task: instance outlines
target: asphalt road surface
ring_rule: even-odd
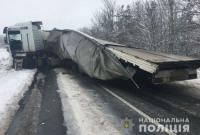
[[[97,96],[98,97],[97,101],[104,102],[105,106],[102,106],[102,112],[108,115],[113,115],[118,123],[113,124],[117,129],[121,122],[129,122],[128,126],[122,124],[120,134],[142,135],[152,135],[156,134],[160,135],[164,134],[179,135],[199,135],[200,131],[199,124],[200,126],[200,85],[197,81],[193,82],[172,83],[154,86],[138,89],[134,87],[132,83],[126,80],[101,81],[92,79],[85,75],[81,75],[70,71],[76,78],[80,86],[84,88],[86,93]],[[67,134],[68,128],[64,124],[64,120],[60,96],[57,92],[58,88],[56,80],[56,72],[50,70],[37,75],[40,76],[36,79],[34,87],[29,90],[20,102],[20,108],[16,113],[15,117],[14,117],[6,134],[9,135],[62,135]],[[176,133],[170,130],[170,125],[176,126],[181,125],[180,132]],[[161,131],[157,131],[153,128],[159,129],[157,128],[162,126],[166,127]],[[156,121],[147,122],[146,119],[150,120],[157,119]],[[70,72],[65,70],[66,71],[59,71],[67,74]],[[186,125],[185,129],[183,130],[183,125]],[[178,123],[174,122],[177,118]],[[145,126],[147,130],[144,131]],[[142,126],[142,130],[140,130]]]

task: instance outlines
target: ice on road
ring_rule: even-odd
[[[86,91],[87,91],[86,88],[81,87],[77,80],[75,76],[68,74],[63,74],[59,73],[58,76],[57,80],[59,89],[60,89],[60,93],[62,104],[64,114],[64,118],[66,123],[66,127],[68,127],[68,129],[67,134],[72,135],[105,135],[103,134],[112,135],[117,135],[121,133],[113,126],[112,122],[108,121],[108,120],[103,112],[101,111],[101,107],[95,102],[94,98],[92,98],[88,95]],[[72,109],[71,113],[69,113],[70,108],[71,109]],[[74,121],[72,117],[74,117]]]

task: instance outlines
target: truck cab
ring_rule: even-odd
[[[39,51],[44,49],[44,46],[42,36],[41,28],[42,22],[27,22],[25,23],[20,23],[10,27],[5,27],[3,33],[6,34],[6,41],[10,46],[12,52],[22,52],[26,53]]]
[[[43,41],[41,28],[42,22],[36,21],[38,22],[31,22],[19,23],[13,26],[7,27],[4,28],[3,32],[5,35],[5,41],[10,47],[11,52],[14,60],[14,65],[16,65],[17,67],[16,62],[19,61],[23,64],[26,61],[35,61],[35,60],[38,56],[40,51],[44,50],[44,45]],[[22,65],[21,66],[22,68]]]

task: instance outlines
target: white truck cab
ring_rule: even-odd
[[[42,22],[27,22],[23,23],[20,23],[10,27],[6,27],[4,28],[4,32],[6,35],[6,40],[7,42],[10,46],[12,52],[23,52],[27,53],[30,52],[34,52],[45,49],[44,48],[44,45],[42,37],[41,28]]]
[[[31,62],[32,61],[38,57],[38,52],[44,50],[44,43],[43,41],[41,28],[42,22],[38,21],[36,22],[27,22],[15,24],[14,26],[6,27],[4,29],[3,33],[6,35],[5,40],[6,43],[9,44],[12,55],[14,59],[14,64],[15,66],[16,62],[21,61],[21,63],[26,60],[31,58]]]

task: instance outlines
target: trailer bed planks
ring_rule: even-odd
[[[154,73],[158,71],[159,70],[173,69],[186,68],[198,68],[200,65],[200,60],[196,58],[189,57],[176,55],[162,53],[152,52],[144,50],[129,47],[119,46],[108,46],[107,49],[111,51],[113,53],[120,59],[122,59],[131,63],[134,65],[139,67],[144,70],[150,73]]]

